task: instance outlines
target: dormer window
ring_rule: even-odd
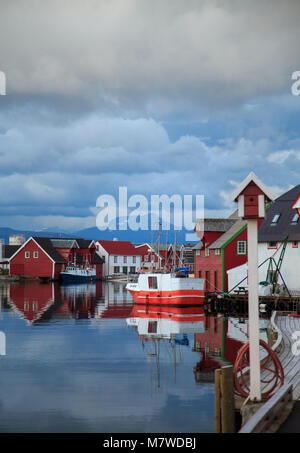
[[[277,224],[279,220],[281,214],[275,214],[272,220],[271,225],[272,226]]]
[[[298,222],[299,218],[298,213],[295,213],[291,221],[291,225],[296,225]]]

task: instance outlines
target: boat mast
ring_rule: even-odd
[[[157,249],[158,257],[159,269],[161,269],[161,263],[159,255],[160,245],[160,237],[161,227],[161,223],[159,220],[159,229],[158,234]]]
[[[176,232],[174,229],[174,246],[173,261],[174,270],[175,272],[176,264],[176,257],[177,259],[176,250]]]

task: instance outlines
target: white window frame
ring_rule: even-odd
[[[33,254],[33,258],[37,259],[38,257],[38,251],[34,251]]]
[[[209,257],[210,255],[210,250],[207,248],[205,248],[205,257]]]
[[[237,255],[245,255],[243,256],[247,255],[247,241],[245,240],[239,240],[241,241],[237,241]],[[240,251],[240,245],[243,245],[244,248],[243,251]]]
[[[25,251],[25,258],[28,259],[30,258],[30,251]]]
[[[215,256],[220,256],[221,254],[221,249],[219,248],[217,249],[215,249]]]

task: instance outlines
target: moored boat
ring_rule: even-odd
[[[185,277],[178,273],[170,273],[152,272],[150,273],[142,273],[140,274],[136,283],[131,282],[126,285],[126,289],[131,293],[136,304],[152,304],[162,306],[180,306],[184,307],[191,306],[203,306],[204,300],[204,286],[205,280],[201,278],[191,278]]]
[[[75,282],[94,281],[96,278],[96,270],[92,268],[81,268],[78,266],[74,265],[70,265],[65,268],[65,270],[60,273],[61,279],[65,282]]]

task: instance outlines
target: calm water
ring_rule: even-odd
[[[0,432],[133,432],[214,432],[214,394],[213,371],[224,360],[230,361],[244,340],[243,325],[236,320],[204,318],[200,312],[179,314],[169,313],[147,313],[143,307],[136,311],[130,295],[121,284],[92,284],[63,287],[52,284],[22,283],[0,287],[1,300],[0,329],[6,336],[6,355],[0,356]]]

